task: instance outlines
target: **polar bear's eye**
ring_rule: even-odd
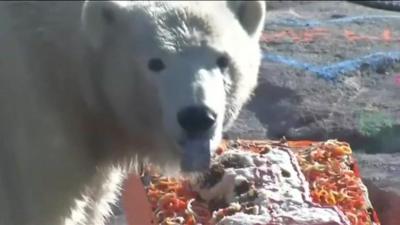
[[[226,69],[229,65],[229,60],[227,56],[220,56],[217,60],[216,62],[219,68],[222,70]]]
[[[149,60],[148,64],[148,68],[153,71],[155,72],[159,72],[163,70],[164,68],[165,70],[165,65],[161,59],[159,58],[153,58]]]

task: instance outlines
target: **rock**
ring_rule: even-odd
[[[387,154],[372,154],[358,153],[354,153],[354,155],[357,160],[360,167],[361,173],[363,179],[371,182],[378,188],[382,190],[395,193],[400,196],[400,153]]]

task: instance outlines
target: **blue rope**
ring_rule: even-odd
[[[267,25],[278,25],[282,26],[301,27],[311,27],[327,25],[338,24],[344,24],[357,21],[378,20],[399,19],[400,19],[400,16],[394,15],[363,15],[361,16],[356,16],[340,18],[331,19],[323,21],[315,20],[309,20],[287,19],[282,19],[279,21],[275,21],[267,22],[266,26]]]
[[[298,60],[288,57],[271,53],[264,52],[263,56],[263,60],[273,62],[281,63],[299,69],[303,69],[314,73],[320,77],[330,80],[336,79],[339,75],[360,69],[361,65],[365,64],[369,66],[373,69],[376,69],[382,66],[388,66],[400,61],[400,51],[395,51],[391,52],[378,52],[352,59],[347,60],[332,64],[328,65],[324,65],[320,66],[302,62]]]

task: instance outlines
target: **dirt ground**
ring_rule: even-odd
[[[265,49],[270,53],[278,53],[318,64],[322,64],[333,63],[365,54],[373,52],[387,52],[400,50],[400,13],[374,9],[349,3],[342,1],[330,1],[316,2],[306,2],[284,3],[291,6],[270,11],[266,27],[266,34]],[[293,35],[288,35],[274,38],[274,34],[284,29],[290,31]],[[312,21],[308,24],[300,22],[298,20]],[[360,18],[349,19],[345,17],[357,17],[356,16]],[[272,4],[277,4],[280,2],[275,2]]]

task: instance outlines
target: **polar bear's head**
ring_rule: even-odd
[[[154,142],[169,143],[160,145],[165,149],[150,151],[160,158],[174,155],[175,160],[181,158],[181,166],[184,171],[194,171],[207,167],[212,151],[216,149],[222,137],[222,132],[227,129],[237,116],[242,106],[249,98],[256,85],[261,58],[259,40],[263,27],[265,16],[265,1],[207,1],[197,2],[189,1],[175,2],[167,1],[163,2],[153,1],[148,2],[136,1],[89,1],[84,4],[82,20],[83,29],[92,53],[92,57],[97,59],[92,79],[99,94],[96,101],[104,105],[115,115],[116,120],[131,133],[146,133],[142,136],[154,137]]]

